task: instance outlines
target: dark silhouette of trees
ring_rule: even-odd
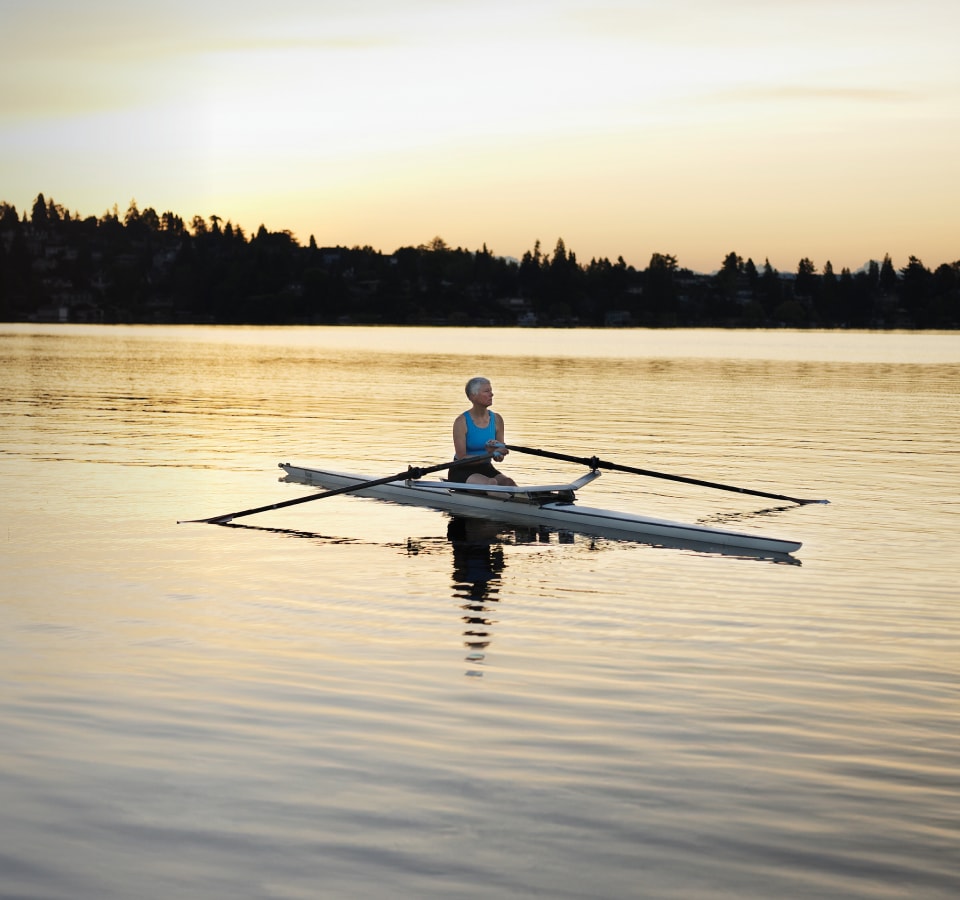
[[[647,326],[675,326],[679,324],[678,293],[676,278],[678,270],[678,262],[676,256],[655,252],[651,256],[646,273],[641,320]]]
[[[895,292],[897,284],[897,274],[895,270],[889,254],[885,254],[884,258],[879,271],[879,282],[882,292],[889,295]]]
[[[776,270],[772,266],[766,258],[757,286],[757,298],[764,320],[771,320],[784,298],[784,284]]]
[[[485,245],[477,251],[450,246],[440,237],[386,254],[371,247],[320,247],[312,236],[303,247],[290,231],[271,232],[261,225],[252,236],[219,214],[191,217],[188,226],[180,215],[131,202],[122,217],[116,205],[99,217],[76,215],[40,194],[22,217],[10,203],[0,202],[0,319],[79,322],[342,323],[685,327],[956,328],[960,326],[960,261],[941,263],[932,271],[915,255],[898,271],[888,253],[855,272],[845,268],[838,275],[828,260],[819,273],[812,259],[801,257],[794,274],[780,274],[765,260],[761,268],[731,250],[711,275],[683,269],[673,254],[653,252],[645,271],[631,267],[622,259],[595,258],[583,266],[561,236],[548,254],[538,239],[519,261],[498,256]]]
[[[49,222],[47,204],[45,200],[44,195],[40,193],[33,204],[31,218],[31,224],[37,229],[45,229]]]

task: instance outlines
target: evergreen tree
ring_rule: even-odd
[[[677,303],[675,277],[678,266],[677,258],[672,255],[654,252],[651,257],[646,273],[645,288],[643,299],[643,304],[646,314],[643,318],[651,324],[658,325],[675,325],[677,317]]]
[[[717,284],[720,291],[727,300],[731,300],[736,296],[738,288],[738,282],[743,266],[743,259],[734,252],[730,252],[724,259],[717,276]]]
[[[890,255],[886,254],[880,267],[878,281],[881,291],[885,294],[889,295],[895,293],[898,283],[897,273],[894,268]]]
[[[760,301],[765,317],[769,320],[783,299],[782,283],[778,273],[772,266],[766,257],[758,287]]]
[[[811,298],[815,293],[817,284],[816,279],[816,267],[812,260],[804,256],[799,262],[796,275],[795,288],[795,293],[796,297]]]
[[[932,281],[931,274],[916,256],[910,255],[907,266],[901,270],[902,279],[900,291],[902,307],[912,325],[921,328],[930,327],[929,322],[928,307],[929,291]]]
[[[33,205],[31,216],[31,224],[36,228],[44,228],[47,224],[49,218],[47,204],[43,194],[39,193]]]

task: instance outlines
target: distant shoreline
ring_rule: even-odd
[[[117,209],[99,218],[75,216],[39,194],[29,217],[0,202],[0,321],[109,324],[453,326],[555,328],[680,328],[896,330],[951,331],[960,329],[960,260],[929,270],[914,256],[898,271],[888,255],[860,270],[835,272],[828,261],[819,272],[810,259],[800,259],[796,273],[782,273],[730,252],[715,273],[703,274],[680,268],[674,255],[655,253],[644,271],[604,257],[582,264],[559,238],[552,253],[543,252],[539,242],[518,261],[493,255],[486,247],[475,251],[449,247],[441,238],[386,254],[372,248],[301,246],[289,231],[268,232],[262,225],[252,237],[218,217],[195,217],[188,228],[179,216],[131,206],[121,220]]]

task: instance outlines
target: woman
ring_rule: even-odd
[[[496,470],[489,458],[495,454],[498,461],[508,452],[504,446],[504,422],[500,415],[492,411],[493,393],[491,382],[487,378],[476,377],[467,382],[465,392],[473,407],[456,418],[453,427],[453,435],[456,460],[487,453],[488,459],[477,464],[453,467],[449,471],[449,480],[462,483],[485,484],[508,486],[516,486],[516,481]]]

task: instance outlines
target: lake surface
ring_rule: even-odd
[[[0,899],[141,900],[248,898],[953,898],[960,887],[960,335],[784,332],[0,326]],[[793,564],[452,520],[442,513],[341,496],[237,520],[229,528],[176,522],[287,500],[310,489],[279,482],[281,461],[384,475],[450,458],[452,418],[467,407],[462,385],[475,373],[491,378],[509,442],[791,496],[830,499],[830,505],[800,506],[610,471],[580,493],[584,503],[802,540]],[[502,466],[522,483],[578,476],[583,468],[513,453]]]

